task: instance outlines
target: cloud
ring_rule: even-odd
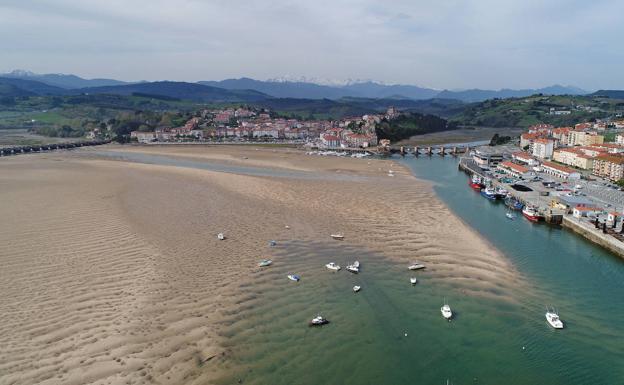
[[[367,78],[385,81],[425,85],[438,88],[501,87],[537,87],[555,83],[574,84],[588,88],[607,88],[624,87],[619,65],[624,55],[619,38],[623,35],[624,26],[618,18],[624,13],[624,2],[611,0],[586,1],[570,0],[449,0],[437,2],[418,0],[398,0],[381,3],[370,0],[305,1],[261,0],[170,1],[160,0],[107,1],[51,0],[3,0],[0,4],[0,47],[4,69],[25,68],[40,72],[71,72],[93,77],[107,76],[129,80],[144,79],[198,80],[245,76],[267,78],[285,75],[332,78]]]

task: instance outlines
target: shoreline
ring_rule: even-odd
[[[429,182],[419,180],[403,165],[391,159],[346,159],[314,157],[297,152],[264,150],[250,151],[230,147],[217,149],[170,149],[162,152],[169,156],[294,170],[311,170],[320,176],[357,175],[358,180],[329,178],[312,180],[283,177],[245,175],[190,168],[102,159],[94,149],[32,157],[18,157],[7,160],[0,183],[7,186],[2,215],[11,220],[4,223],[2,242],[5,286],[0,308],[5,315],[1,333],[11,340],[2,340],[7,349],[0,367],[11,378],[27,383],[77,383],[107,379],[117,384],[129,379],[175,383],[213,379],[218,373],[199,364],[214,359],[227,362],[227,350],[220,337],[227,326],[219,321],[239,307],[239,282],[255,272],[257,260],[271,251],[266,247],[268,239],[327,240],[333,231],[345,232],[346,245],[370,251],[398,265],[421,261],[427,265],[426,275],[433,281],[446,282],[458,292],[513,301],[512,291],[524,285],[518,272],[506,258],[473,229],[466,226],[435,194]],[[24,310],[54,321],[44,330],[35,320],[24,322],[15,305]],[[216,239],[217,232],[224,232],[229,239],[221,242]],[[394,169],[396,177],[387,177],[387,169]],[[48,296],[31,295],[48,289]],[[40,337],[24,343],[34,332]],[[55,351],[65,352],[55,360]]]

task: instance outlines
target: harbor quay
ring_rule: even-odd
[[[592,194],[590,188],[581,193],[580,191],[585,184],[581,182],[561,180],[555,177],[538,172],[531,172],[531,178],[524,178],[503,173],[504,165],[498,166],[503,163],[502,158],[497,162],[497,166],[490,168],[480,166],[473,158],[474,154],[461,156],[459,160],[458,168],[466,173],[471,177],[476,176],[488,186],[506,190],[509,198],[519,202],[524,206],[533,207],[545,223],[553,225],[559,225],[580,235],[592,242],[601,246],[620,257],[624,258],[624,223],[622,211],[616,211],[618,201],[605,199],[604,192],[600,189],[598,194]]]

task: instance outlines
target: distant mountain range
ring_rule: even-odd
[[[339,100],[346,98],[356,98],[390,100],[406,100],[451,99],[469,103],[495,98],[523,97],[535,94],[562,95],[582,95],[588,92],[576,87],[556,85],[539,89],[514,90],[510,89],[494,90],[473,89],[469,90],[438,90],[410,85],[389,85],[368,81],[324,85],[303,81],[276,80],[262,81],[248,78],[230,79],[219,81],[201,81],[196,83],[167,81],[130,83],[111,79],[84,79],[74,75],[56,74],[38,74],[21,70],[16,70],[6,74],[0,74],[0,95],[8,96],[49,95],[71,95],[80,93],[131,95],[137,93],[204,102],[254,102],[275,98],[320,100],[324,99]]]

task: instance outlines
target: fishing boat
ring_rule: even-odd
[[[331,263],[325,264],[326,268],[334,271],[338,271],[342,268],[340,266],[333,262],[329,262]]]
[[[320,315],[318,315],[312,319],[309,323],[310,326],[321,326],[329,323],[329,321],[325,318]]]
[[[522,209],[524,206],[521,202],[513,198],[507,198],[506,200],[505,198],[505,203],[508,208],[512,210],[522,210]]]
[[[224,240],[225,238],[224,234],[223,233],[219,233],[217,236],[218,239],[220,240]]]
[[[425,267],[425,265],[418,263],[413,263],[407,268],[410,270],[417,270],[424,269]]]
[[[539,222],[542,218],[542,217],[539,213],[536,208],[529,206],[525,206],[522,211],[523,216],[527,218],[529,221],[534,222]]]
[[[509,212],[508,212],[505,214],[508,219],[513,220],[515,219],[515,215],[513,213]]]
[[[300,280],[300,276],[295,274],[290,274],[288,275],[288,279],[289,279],[293,281],[298,282]]]
[[[342,240],[344,239],[344,235],[340,233],[335,233],[337,234],[331,234],[330,236],[334,239],[338,240]]]
[[[504,199],[507,197],[508,193],[509,192],[505,189],[501,187],[496,187],[494,191],[497,199]]]
[[[356,274],[359,273],[360,262],[356,261],[352,264],[347,265],[346,270],[348,271]]]
[[[411,276],[410,281],[412,285],[416,285],[418,281],[417,278],[413,277],[412,278]]]
[[[472,177],[470,182],[469,183],[470,187],[474,189],[479,191],[483,186],[481,179],[477,174],[474,174]]]
[[[289,225],[285,225],[285,229],[290,229],[290,226]]]
[[[480,194],[484,197],[490,200],[495,200],[497,199],[497,195],[493,187],[486,187],[480,191]]]
[[[445,319],[449,320],[452,318],[453,314],[449,305],[445,301],[444,305],[441,308],[441,312],[443,316]]]
[[[357,293],[358,292],[361,290],[361,286],[357,286],[357,285],[353,287],[353,291]]]
[[[554,308],[550,309],[547,306],[547,311],[545,314],[547,321],[553,328],[558,329],[562,329],[564,326],[558,314]]]
[[[275,244],[277,244],[275,240],[271,240],[270,242],[269,240],[269,246],[273,247],[277,245]]]
[[[272,264],[272,260],[268,259],[262,259],[258,264],[259,267],[263,267],[270,266]]]

